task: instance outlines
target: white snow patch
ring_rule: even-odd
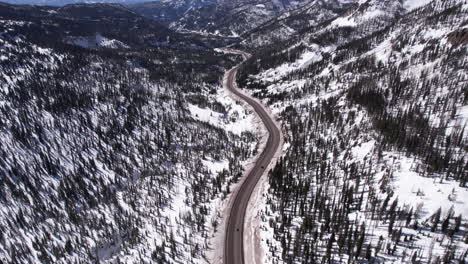
[[[213,160],[202,160],[203,165],[209,169],[212,173],[212,175],[216,175],[217,173],[223,171],[221,170],[225,169],[229,168],[229,164],[228,160],[219,161]]]
[[[308,47],[312,49],[311,50],[304,53],[298,61],[299,65],[300,63],[300,68],[304,68],[313,63],[319,61],[323,58],[321,54],[320,48],[318,45],[314,44],[315,45]]]
[[[353,18],[349,17],[340,17],[334,20],[331,24],[331,26],[338,27],[352,27],[356,26],[356,23]]]
[[[399,171],[395,173],[394,189],[395,195],[402,203],[412,206],[416,209],[419,205],[422,208],[420,217],[427,218],[442,207],[442,212],[446,213],[452,206],[456,214],[468,215],[468,204],[466,200],[468,196],[468,189],[459,186],[459,182],[444,179],[441,183],[439,179],[420,176],[414,169],[415,162],[411,159],[401,155],[396,161],[396,165],[399,166]]]
[[[229,95],[223,91],[218,97],[218,101],[224,105],[228,106],[227,109],[228,113],[226,115],[221,113],[216,112],[208,108],[201,108],[198,106],[190,104],[188,105],[191,113],[197,120],[203,121],[215,126],[224,128],[226,130],[238,135],[245,131],[249,131],[253,132],[255,127],[254,123],[253,116],[246,112],[244,108],[229,97]]]
[[[406,10],[410,11],[425,5],[431,2],[433,0],[406,0],[403,5],[403,6]]]
[[[373,140],[370,141],[365,143],[362,143],[357,146],[352,148],[353,157],[354,157],[358,160],[363,160],[372,150],[375,144],[375,141]]]
[[[366,12],[360,19],[365,20],[363,21],[367,20],[384,15],[385,15],[385,12],[381,11],[383,10],[376,9],[375,10],[371,10]]]
[[[447,33],[446,30],[442,29],[428,29],[424,34],[424,38],[427,39],[438,39],[442,37]]]
[[[130,48],[129,46],[122,42],[114,39],[109,39],[105,37],[100,34],[96,34],[95,36],[87,37],[68,37],[65,41],[66,43],[84,48],[100,48],[121,49],[126,49]]]
[[[128,204],[123,200],[123,193],[121,192],[117,192],[116,195],[116,199],[118,204],[123,211],[127,212],[131,212],[132,210]]]
[[[284,76],[298,69],[305,68],[311,64],[318,61],[322,60],[322,52],[327,52],[331,49],[328,47],[322,48],[315,44],[307,47],[307,49],[301,56],[298,60],[292,63],[285,63],[275,68],[270,69],[263,72],[258,77],[268,82],[274,82],[280,80]]]

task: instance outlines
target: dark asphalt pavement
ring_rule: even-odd
[[[256,185],[273,158],[280,144],[281,138],[281,132],[277,127],[271,117],[260,104],[249,96],[239,91],[236,87],[235,83],[237,70],[239,66],[237,66],[227,72],[227,88],[233,93],[252,106],[264,124],[268,131],[269,135],[265,148],[256,161],[254,166],[246,177],[235,196],[233,204],[231,208],[226,228],[226,233],[224,253],[224,264],[242,264],[246,263],[244,257],[243,233],[244,231],[244,220],[249,200]],[[249,55],[245,53],[240,52],[245,57]]]

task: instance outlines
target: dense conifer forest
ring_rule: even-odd
[[[234,65],[238,59],[214,52],[208,47],[219,40],[193,39],[157,28],[161,39],[173,38],[168,43],[159,43],[154,31],[158,24],[138,17],[132,13],[114,6],[70,6],[50,17],[42,8],[17,9],[9,6],[1,6],[2,20],[0,24],[0,158],[0,263],[36,263],[145,262],[164,263],[171,262],[196,263],[203,260],[210,246],[208,240],[218,221],[218,204],[229,192],[229,187],[243,171],[242,162],[253,154],[256,139],[251,130],[235,133],[226,129],[226,125],[238,123],[246,113],[238,112],[242,108],[220,96],[220,81],[224,68]],[[217,116],[220,127],[202,119],[191,109],[203,109]],[[96,40],[98,45],[81,45],[77,38]],[[126,22],[113,23],[120,17],[129,18]],[[140,20],[139,30],[131,32],[130,28],[135,26]],[[88,10],[94,10],[100,18],[91,16]],[[98,29],[102,38],[94,38]],[[105,30],[111,23],[112,33]],[[139,35],[137,39],[125,32]]]
[[[265,237],[272,237],[266,241],[268,263],[465,263],[468,255],[466,220],[466,203],[468,178],[466,120],[467,90],[467,48],[462,39],[468,11],[463,1],[434,1],[429,5],[419,8],[396,20],[378,17],[352,26],[333,26],[333,22],[317,26],[306,34],[266,47],[245,63],[238,78],[239,86],[247,87],[280,115],[287,132],[288,150],[269,175],[269,191],[262,214]],[[411,185],[411,191],[407,193],[405,185]],[[265,235],[273,231],[273,236]]]
[[[228,53],[225,46],[253,54],[238,68],[237,86],[267,105],[284,130],[284,149],[276,162],[260,182],[262,193],[253,193],[258,203],[249,208],[245,230],[254,230],[262,263],[466,263],[468,259],[468,2],[464,0],[400,0],[210,1],[174,0],[133,4],[74,4],[58,6],[0,5],[0,263],[213,263],[213,252],[223,251],[223,233],[232,195],[267,138],[251,108],[232,99],[223,87],[223,73],[241,62],[242,57]]]

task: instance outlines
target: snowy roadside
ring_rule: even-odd
[[[319,78],[341,71],[340,68],[332,63],[327,67],[321,67],[317,77],[311,81],[299,74],[284,78],[288,73],[302,70],[303,60],[308,57],[307,50],[296,62],[286,63],[250,76],[252,83],[260,83],[266,87],[262,92],[272,96],[283,93],[291,96],[273,103],[280,108],[293,106],[304,120],[315,121],[307,118],[317,104],[335,96],[337,113],[345,119],[352,113],[354,127],[342,125],[344,129],[333,131],[324,123],[322,137],[331,140],[332,135],[338,139],[347,137],[355,130],[356,136],[348,137],[354,140],[344,141],[342,151],[337,153],[338,162],[361,165],[363,171],[369,171],[373,178],[367,184],[352,183],[362,189],[359,193],[360,199],[370,204],[370,193],[380,201],[377,207],[389,211],[382,203],[386,198],[388,205],[395,204],[396,208],[409,216],[408,225],[401,219],[392,230],[387,219],[380,220],[369,213],[371,207],[357,210],[347,215],[348,221],[354,221],[368,227],[366,237],[371,257],[380,258],[383,262],[404,263],[412,257],[427,261],[434,255],[440,258],[458,251],[456,258],[462,258],[468,256],[467,236],[463,233],[466,229],[466,216],[468,208],[466,187],[461,187],[459,182],[438,172],[428,172],[426,163],[419,157],[400,150],[390,149],[379,151],[381,144],[375,130],[370,125],[372,121],[365,112],[348,106],[346,94],[349,88],[346,81],[329,81],[319,89]],[[290,251],[286,253],[301,260],[301,254],[295,255],[290,246],[281,246],[281,232],[269,226],[278,226],[284,223],[275,219],[277,215],[267,209],[251,217],[252,221],[263,219],[263,225],[259,231],[252,229],[251,234],[260,232],[262,238],[268,241],[262,244],[271,251],[264,252],[269,259],[261,259],[247,263],[271,263],[284,260],[281,255],[285,248]],[[374,56],[381,63],[388,63],[392,56],[400,56],[399,60],[420,54],[427,48],[427,41],[441,38],[443,31],[425,28],[422,32],[423,45],[417,42],[404,48],[401,53],[394,53],[390,44],[397,34],[391,33],[382,41],[362,56]],[[439,127],[441,120],[446,120],[447,124],[445,133],[447,137],[456,135],[455,131],[461,131],[467,119],[468,107],[461,103],[453,103],[453,109],[444,113],[433,112],[427,117],[431,126]],[[424,71],[437,72],[437,64],[442,61],[437,56],[432,63],[423,63],[415,61],[402,71],[404,75],[419,78]],[[291,242],[300,228],[304,226],[303,219],[291,213],[289,218],[290,224],[287,228],[288,236],[285,241]],[[444,84],[431,90],[433,98],[452,98],[446,94],[454,91]],[[319,240],[318,255],[325,256],[326,241],[331,239],[331,233]],[[432,103],[428,98],[414,97],[419,104],[429,107],[438,104],[435,99]],[[251,197],[260,200],[256,206],[267,200],[274,204],[274,194],[267,197]],[[330,188],[327,194],[331,197],[337,193],[335,186],[344,185],[342,182]],[[314,142],[313,137],[304,136],[297,133],[297,137],[307,142]],[[399,102],[401,109],[409,109],[416,102],[410,101],[408,105]],[[298,179],[309,179],[313,173],[305,174],[297,173]],[[456,225],[459,220],[462,228],[453,235],[449,235],[451,231],[459,229]],[[321,183],[312,183],[312,189],[317,186],[329,188]],[[453,148],[462,157],[467,157],[459,148]],[[249,247],[255,250],[259,248],[253,240]],[[340,253],[340,260],[345,262],[348,257]],[[320,153],[314,149],[304,147],[305,151]],[[337,163],[337,160],[329,156],[330,164]],[[437,227],[440,218],[446,227]],[[378,251],[382,248],[393,248],[392,251]],[[402,244],[395,234],[402,234]],[[335,182],[343,181],[344,177],[340,175]],[[348,61],[357,61],[360,57],[352,57]],[[285,125],[290,124],[285,117]],[[336,169],[339,176],[341,168]],[[350,76],[345,73],[339,76]],[[277,236],[273,238],[275,230]],[[304,263],[300,261],[293,263]]]
[[[281,134],[281,142],[272,160],[254,189],[248,205],[244,223],[244,239],[245,259],[246,263],[253,263],[258,264],[262,263],[265,253],[265,247],[260,234],[260,229],[262,221],[260,217],[259,213],[266,203],[264,192],[268,189],[268,181],[267,179],[268,171],[273,167],[283,151],[283,138]],[[230,92],[227,88],[227,81],[228,71],[225,75],[223,80],[224,92],[228,94],[231,98],[238,102],[249,112],[254,114],[254,123],[257,137],[259,138],[256,155],[245,162],[245,169],[244,174],[241,180],[233,186],[232,192],[227,200],[224,201],[222,205],[223,206],[222,215],[219,228],[209,243],[217,246],[207,260],[211,263],[223,263],[225,236],[226,225],[233,202],[237,192],[248,174],[255,164],[256,160],[263,151],[269,136],[269,134],[261,119],[249,104],[245,102],[236,95]],[[264,107],[265,111],[275,118],[275,115],[268,108]],[[276,126],[280,129],[281,127],[279,123],[275,122]],[[263,106],[261,102],[254,98],[258,102]],[[235,51],[227,51],[229,52],[238,53]],[[276,118],[271,119],[276,120]]]
[[[227,222],[232,205],[234,201],[235,195],[246,178],[242,176],[238,183],[232,185],[232,189],[227,199],[225,199],[219,204],[220,220],[218,229],[212,234],[212,238],[209,240],[209,244],[215,246],[211,252],[208,252],[208,263],[217,264],[222,264],[223,262],[224,253],[225,231]],[[223,92],[231,99],[239,103],[248,113],[253,114],[252,124],[255,129],[255,135],[260,139],[257,143],[256,150],[256,155],[245,161],[244,166],[245,168],[243,176],[247,175],[253,167],[258,157],[265,147],[268,133],[261,120],[250,105],[246,103],[228,90],[226,86],[227,82],[227,71],[223,80]]]
[[[261,227],[263,222],[261,212],[266,206],[266,197],[265,193],[269,190],[268,177],[268,173],[274,167],[284,151],[288,147],[284,143],[283,133],[281,135],[280,144],[272,160],[254,189],[247,208],[244,225],[245,232],[244,237],[245,258],[247,263],[258,264],[265,263],[264,259],[267,248],[266,241],[263,239]],[[265,133],[264,140],[268,138],[268,131],[262,131]],[[281,126],[275,121],[277,127],[281,129]],[[274,116],[270,111],[266,111],[272,116]],[[268,110],[270,109],[264,108]]]
[[[259,264],[264,263],[265,254],[268,248],[268,246],[263,238],[261,228],[263,223],[260,212],[266,207],[266,192],[269,188],[268,179],[268,173],[276,165],[277,161],[287,147],[284,143],[283,132],[280,135],[280,143],[273,158],[260,179],[251,195],[244,220],[244,229],[245,231],[243,239],[244,247],[244,257],[246,263]],[[262,152],[268,139],[269,134],[260,117],[254,111],[256,120],[257,127],[261,128],[261,149],[258,153]],[[272,118],[278,130],[282,131],[281,125],[278,121],[276,113],[275,113],[262,102],[251,95],[251,98],[260,104],[263,108]],[[248,103],[243,103],[246,108],[253,109]],[[233,98],[238,96],[232,94]],[[233,84],[237,87],[237,83]],[[247,174],[250,171],[246,171]]]

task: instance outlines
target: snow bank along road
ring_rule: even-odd
[[[236,83],[236,74],[240,64],[226,72],[225,78],[228,82],[225,82],[226,88],[235,95],[253,107],[253,108],[264,124],[268,132],[268,139],[265,147],[246,177],[235,195],[229,214],[225,232],[224,257],[224,264],[241,264],[245,263],[244,254],[243,236],[244,232],[244,220],[248,203],[257,183],[274,157],[280,145],[281,139],[281,130],[278,128],[273,119],[268,113],[263,105],[256,100],[238,90]],[[240,51],[231,51],[229,52],[240,54],[245,58],[250,55]]]

